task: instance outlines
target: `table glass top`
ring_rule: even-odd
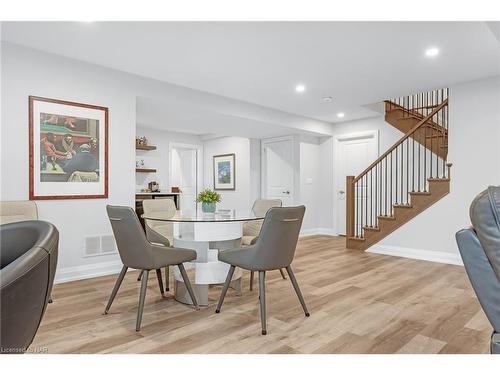
[[[221,209],[213,213],[205,213],[200,210],[177,210],[174,216],[168,216],[167,213],[158,212],[143,214],[141,218],[152,220],[175,222],[226,222],[247,221],[263,219],[265,216],[257,216],[250,210],[231,209],[225,210]]]

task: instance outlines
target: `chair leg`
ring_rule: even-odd
[[[123,266],[121,271],[115,284],[110,297],[108,301],[107,305],[105,309],[104,314],[107,314],[110,308],[119,289],[124,278],[128,268],[127,266]]]
[[[144,305],[145,298],[147,289],[147,284],[148,280],[149,272],[148,270],[142,270],[141,282],[141,286],[139,299],[139,303],[137,316],[136,327],[136,331],[140,331],[141,324]]]
[[[226,294],[230,284],[235,270],[235,266],[231,265],[227,275],[226,280],[224,284],[223,289],[221,293],[217,307],[215,312],[220,314],[220,310],[224,300]]]
[[[165,269],[165,290],[168,291],[169,291],[169,266],[166,266]]]
[[[267,333],[266,322],[266,312],[265,291],[265,271],[259,271],[259,295],[260,307],[260,311],[262,330],[262,335],[266,335]]]
[[[194,306],[196,310],[200,310],[193,290],[189,279],[183,264],[182,263],[178,265],[179,269],[183,278],[184,282],[192,301]]]
[[[290,266],[289,265],[286,269],[290,278],[292,284],[301,304],[304,311],[306,317],[309,317],[310,315],[307,308],[303,297],[296,279],[294,274]]]
[[[137,278],[137,281],[141,281],[142,275],[142,270],[140,270]]]
[[[254,290],[253,289],[254,279],[254,271],[251,271],[250,276],[250,291]]]
[[[164,296],[164,292],[163,281],[162,276],[161,269],[156,269],[156,273],[158,281],[160,291],[162,296]]]
[[[283,279],[286,279],[286,276],[284,271],[283,268],[280,268],[279,270],[281,275]]]

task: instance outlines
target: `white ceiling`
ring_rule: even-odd
[[[267,138],[288,135],[294,133],[318,136],[329,134],[328,129],[318,129],[314,126],[311,131],[307,131],[307,124],[300,124],[294,128],[291,123],[287,126],[280,123],[273,112],[268,114],[269,121],[222,112],[211,106],[206,107],[193,100],[186,101],[180,100],[170,100],[166,102],[161,99],[145,97],[136,97],[136,120],[138,125],[149,128],[162,129],[166,128],[170,131],[189,133],[206,136],[219,135],[238,136],[252,138]]]
[[[337,122],[336,112],[346,112],[343,121],[375,115],[366,105],[388,98],[488,76],[500,74],[500,44],[490,28],[495,23],[473,22],[98,22],[91,23],[72,22],[2,22],[2,40],[129,72],[323,121]],[[440,55],[434,59],[424,58],[424,50],[432,45],[440,48]],[[294,86],[298,83],[305,83],[307,90],[302,94],[295,93]],[[323,96],[333,96],[333,103],[322,102]]]

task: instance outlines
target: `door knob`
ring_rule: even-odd
[[[345,191],[341,190],[338,192],[341,194],[345,194]]]
[[[284,191],[281,193],[286,194],[290,194],[290,191],[286,190],[288,191]]]

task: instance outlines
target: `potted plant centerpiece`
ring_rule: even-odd
[[[214,213],[216,209],[216,203],[220,202],[221,198],[220,194],[214,191],[209,189],[205,189],[198,194],[196,201],[202,203],[202,211],[205,213]]]

